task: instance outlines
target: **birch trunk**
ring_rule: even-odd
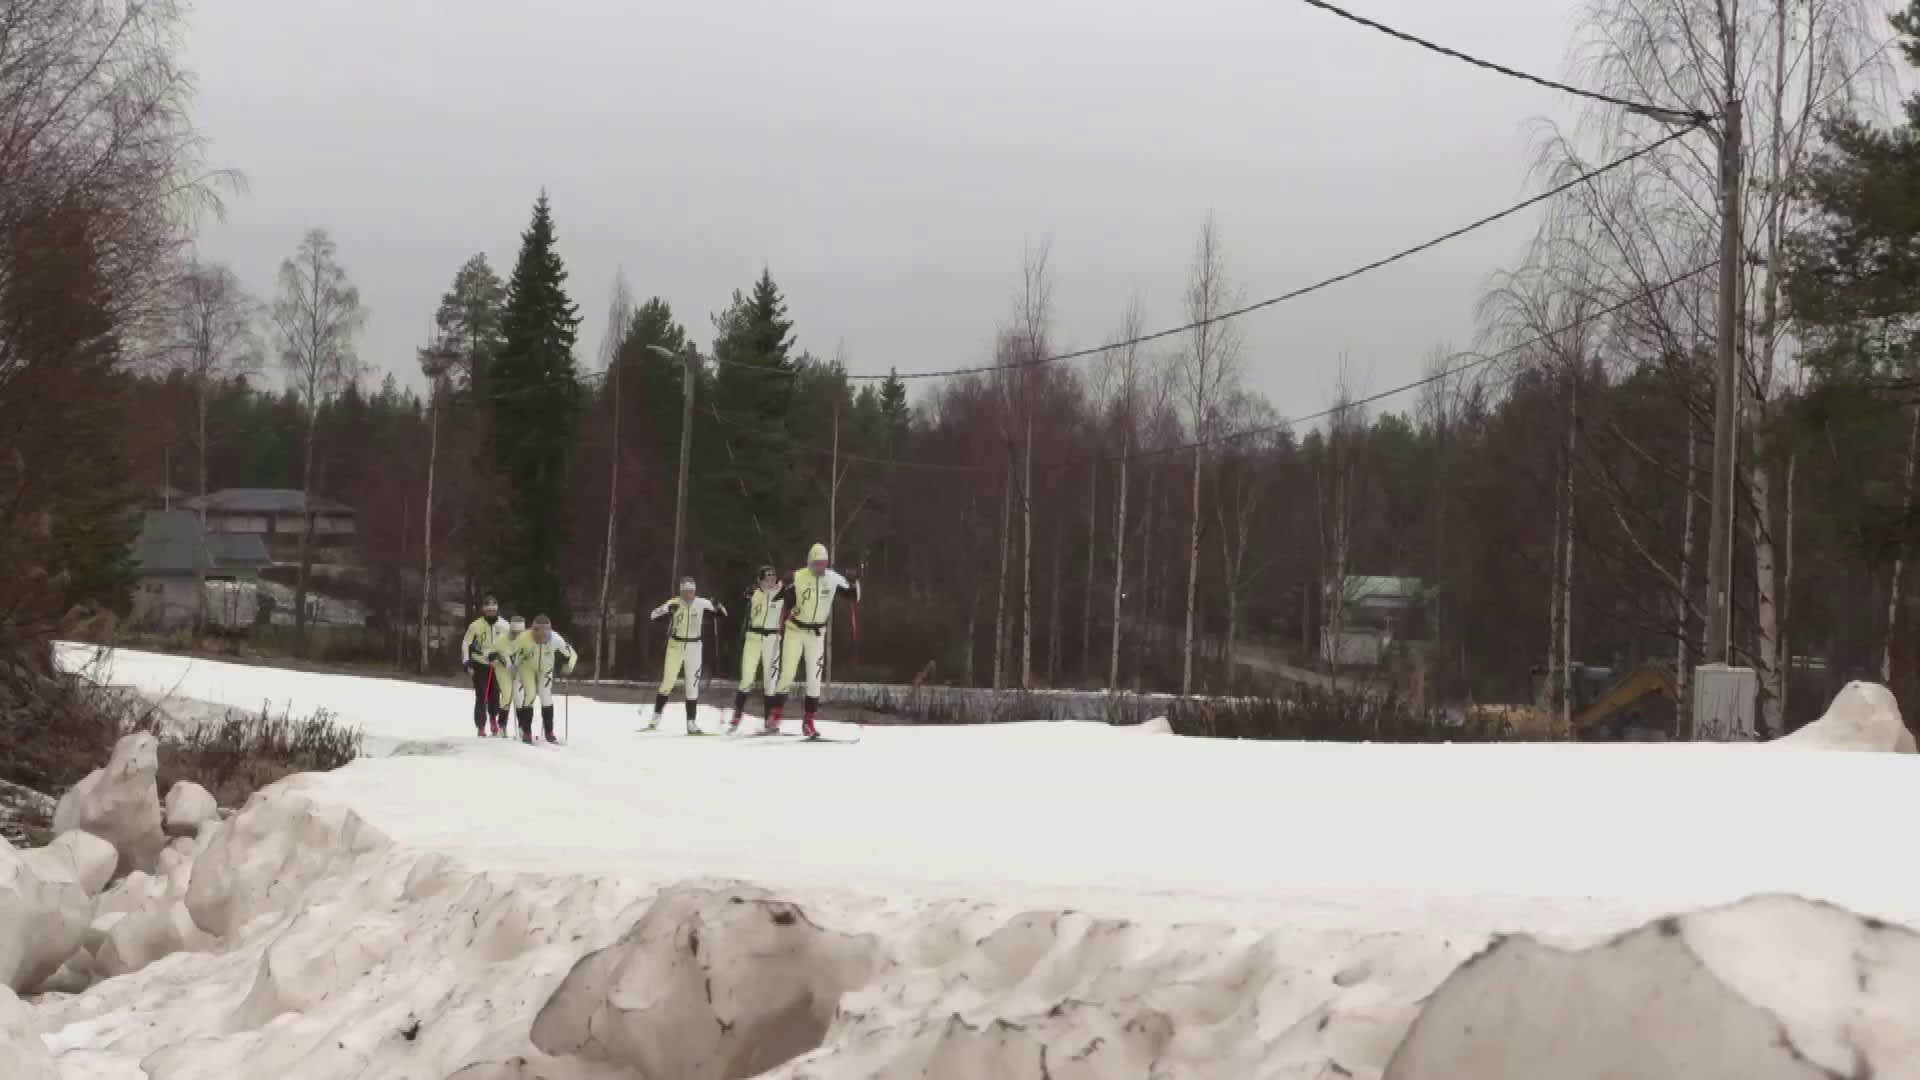
[[[1090,465],[1089,488],[1089,513],[1087,535],[1087,567],[1083,601],[1081,632],[1081,656],[1080,679],[1089,684],[1093,676],[1091,665],[1094,623],[1094,596],[1096,568],[1098,457]]]
[[[609,360],[612,406],[609,494],[603,558],[602,581],[599,593],[594,652],[594,679],[601,679],[610,638],[607,625],[610,614],[610,593],[615,561],[615,537],[618,505],[621,415],[619,358],[616,350]]]
[[[1118,479],[1115,515],[1115,540],[1114,575],[1112,595],[1112,624],[1108,679],[1108,690],[1113,693],[1119,689],[1118,672],[1120,661],[1122,630],[1122,606],[1126,561],[1127,512],[1130,442],[1123,443]]]
[[[1883,683],[1890,683],[1892,678],[1892,659],[1908,552],[1904,541],[1893,563],[1888,597],[1886,627],[1880,666],[1880,678]],[[1910,405],[1908,409],[1910,419],[1904,478],[1903,504],[1903,520],[1911,515],[1913,505],[1916,470],[1916,461],[1920,459],[1920,406]]]
[[[1676,651],[1676,668],[1675,675],[1676,701],[1675,734],[1678,739],[1692,738],[1692,672],[1690,656],[1690,634],[1689,599],[1694,559],[1696,510],[1696,481],[1698,465],[1697,420],[1690,406],[1687,412],[1685,487],[1683,493],[1683,520],[1680,563],[1676,577],[1680,586],[1674,600]]]
[[[1010,466],[1004,487],[1002,541],[996,595],[994,656],[993,665],[993,689],[997,691],[1004,688],[1004,662],[1006,654],[1007,623],[1006,618],[1007,581],[1011,554],[1011,522],[1013,495],[1013,474]]]
[[[1061,642],[1060,610],[1064,528],[1056,528],[1049,605],[1048,630],[1048,686],[1059,686]]]
[[[298,542],[295,599],[295,647],[297,655],[304,655],[308,625],[307,608],[307,592],[311,561],[310,540],[313,530],[312,495],[318,407],[317,394],[310,393],[308,399],[308,416],[304,443],[302,527]]]
[[[1032,688],[1033,607],[1032,512],[1031,473],[1033,425],[1030,398],[1026,403],[1025,445],[1023,452],[1020,500],[1023,529],[1022,554],[1022,627],[1020,684],[1023,689]]]
[[[1578,374],[1569,373],[1568,420],[1565,449],[1564,499],[1565,503],[1564,553],[1561,559],[1560,600],[1561,616],[1560,638],[1562,682],[1561,695],[1561,726],[1565,737],[1571,739],[1574,692],[1574,660],[1571,646],[1574,546],[1576,515],[1574,458],[1577,451],[1576,434],[1578,427]]]
[[[1186,591],[1181,690],[1183,696],[1191,694],[1193,656],[1196,628],[1197,582],[1199,563],[1202,465],[1202,452],[1195,448],[1192,481],[1192,511],[1188,551],[1189,557],[1189,571]]]
[[[432,541],[432,516],[437,463],[439,393],[437,384],[430,387],[429,417],[430,441],[423,526],[423,571],[419,637],[420,660],[419,670],[422,675],[428,674],[430,663],[430,621],[434,603],[434,575]]]

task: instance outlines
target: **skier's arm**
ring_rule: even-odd
[[[565,658],[564,674],[570,675],[574,670],[578,661],[578,654],[562,636],[555,632],[554,637],[557,644],[557,653]]]
[[[710,599],[702,600],[707,606],[709,610],[717,612],[720,617],[724,618],[729,617],[727,612],[724,606],[718,602]]]
[[[470,625],[463,638],[462,645],[464,658],[463,663],[470,665],[483,659],[481,648],[482,629],[487,625],[480,621],[476,621]]]
[[[657,619],[668,613],[672,608],[674,604],[674,600],[670,600],[653,609],[650,615],[650,619]]]

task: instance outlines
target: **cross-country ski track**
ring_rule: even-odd
[[[180,954],[35,1012],[62,1077],[440,1077],[483,1066],[465,1077],[784,1076],[1131,1076],[1438,1077],[1388,1060],[1439,982],[1504,932],[1524,932],[1561,946],[1589,946],[1657,918],[1779,893],[1825,902],[1899,926],[1920,926],[1920,882],[1899,838],[1920,813],[1920,759],[1910,755],[1728,745],[1356,745],[1211,741],[1091,724],[865,728],[853,744],[678,735],[686,715],[677,699],[651,734],[637,708],[574,696],[559,706],[569,731],[562,747],[475,737],[464,689],[62,645],[62,666],[204,712],[204,705],[330,713],[368,733],[368,756],[338,771],[294,781],[288,794],[363,820],[415,878],[422,859],[530,898],[531,915],[572,926],[571,947],[534,963],[498,959],[517,987],[486,1025],[457,985],[497,978],[462,960],[458,977],[400,945],[440,931],[407,897],[359,895],[339,876],[322,891],[347,919],[378,909],[390,936],[355,964],[363,974],[263,1025],[222,1019],[218,1002],[252,993],[267,924],[231,928],[225,961]],[[594,1025],[552,1001],[575,962],[674,902],[719,928],[707,889],[758,888],[803,910],[808,931],[868,942],[885,955],[812,1010],[824,1018],[783,1058],[766,1048],[677,1051],[635,1033],[630,1054],[666,1054],[635,1065]],[[796,945],[758,941],[725,958],[747,988],[782,979]],[[1077,929],[1028,930],[982,972],[963,940],[982,948],[1029,912],[1076,912]],[[396,1010],[436,1029],[436,1040],[329,1039],[344,1026],[397,1023]],[[1810,907],[1749,920],[1787,956]],[[1018,1021],[996,1052],[934,1022],[952,1016],[974,1033]],[[1145,1002],[1171,1026],[1150,1038],[1122,1021]],[[607,890],[592,904],[558,900],[568,881]],[[1073,1040],[1105,1047],[1072,1065],[1057,1047]],[[1920,1005],[1920,945],[1901,985]],[[1090,946],[1090,927],[1126,927],[1112,947]],[[1041,1073],[1005,1045],[1039,1043]],[[171,1003],[191,985],[210,1019]],[[1061,1019],[1061,1002],[1103,1011],[1099,1018]],[[702,726],[719,731],[728,711],[703,705]],[[599,1032],[584,1050],[566,1040],[572,1030]],[[175,1038],[203,1048],[156,1057]],[[621,1024],[646,1012],[625,998]],[[141,1030],[137,1015],[175,1031]]]

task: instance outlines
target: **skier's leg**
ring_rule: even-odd
[[[807,638],[804,660],[806,667],[806,694],[802,730],[806,736],[812,737],[818,734],[815,724],[822,692],[825,663],[824,635],[811,632]]]
[[[491,716],[490,696],[492,691],[491,679],[492,673],[490,664],[472,667],[470,674],[475,696],[472,712],[472,718],[477,731],[484,736]]]
[[[756,639],[771,636],[749,634],[741,652],[741,670],[734,700],[734,708],[729,726],[729,730],[737,730],[742,720],[745,705],[758,669],[761,665],[762,651],[758,646]]]
[[[684,648],[683,643],[671,639],[667,645],[661,682],[658,687],[654,704],[652,725],[657,727],[668,699],[680,674],[684,657]]]
[[[684,687],[687,728],[690,733],[698,730],[696,714],[699,700],[702,665],[703,642],[689,642],[685,644],[684,664],[685,668]]]
[[[776,658],[777,676],[773,679],[774,691],[767,713],[766,729],[770,732],[778,730],[786,701],[797,673],[797,665],[802,662],[805,631],[790,625],[782,632]]]
[[[538,696],[543,724],[543,733],[548,743],[556,742],[554,724],[555,712],[553,702],[553,672],[549,671],[542,678],[542,684]]]
[[[494,694],[493,707],[495,730],[503,732],[509,727],[509,710],[515,703],[515,674],[510,666],[503,663],[493,665]]]
[[[517,713],[519,736],[523,742],[532,742],[533,706],[529,705],[522,705],[517,708]]]

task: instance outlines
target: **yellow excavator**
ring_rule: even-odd
[[[1550,712],[1543,703],[1546,697],[1544,678],[1536,678],[1536,694],[1541,703],[1526,705],[1476,705],[1466,708],[1467,722],[1511,736],[1537,739],[1569,736],[1581,740],[1619,740],[1629,725],[1618,722],[1631,718],[1636,707],[1656,696],[1677,707],[1677,689],[1672,675],[1662,666],[1649,664],[1609,684],[1593,678],[1604,670],[1580,665],[1573,681],[1575,712],[1571,721],[1571,732],[1562,732],[1558,716]],[[1582,701],[1598,680],[1600,688],[1586,703]],[[1660,728],[1671,731],[1671,724],[1662,724]]]

